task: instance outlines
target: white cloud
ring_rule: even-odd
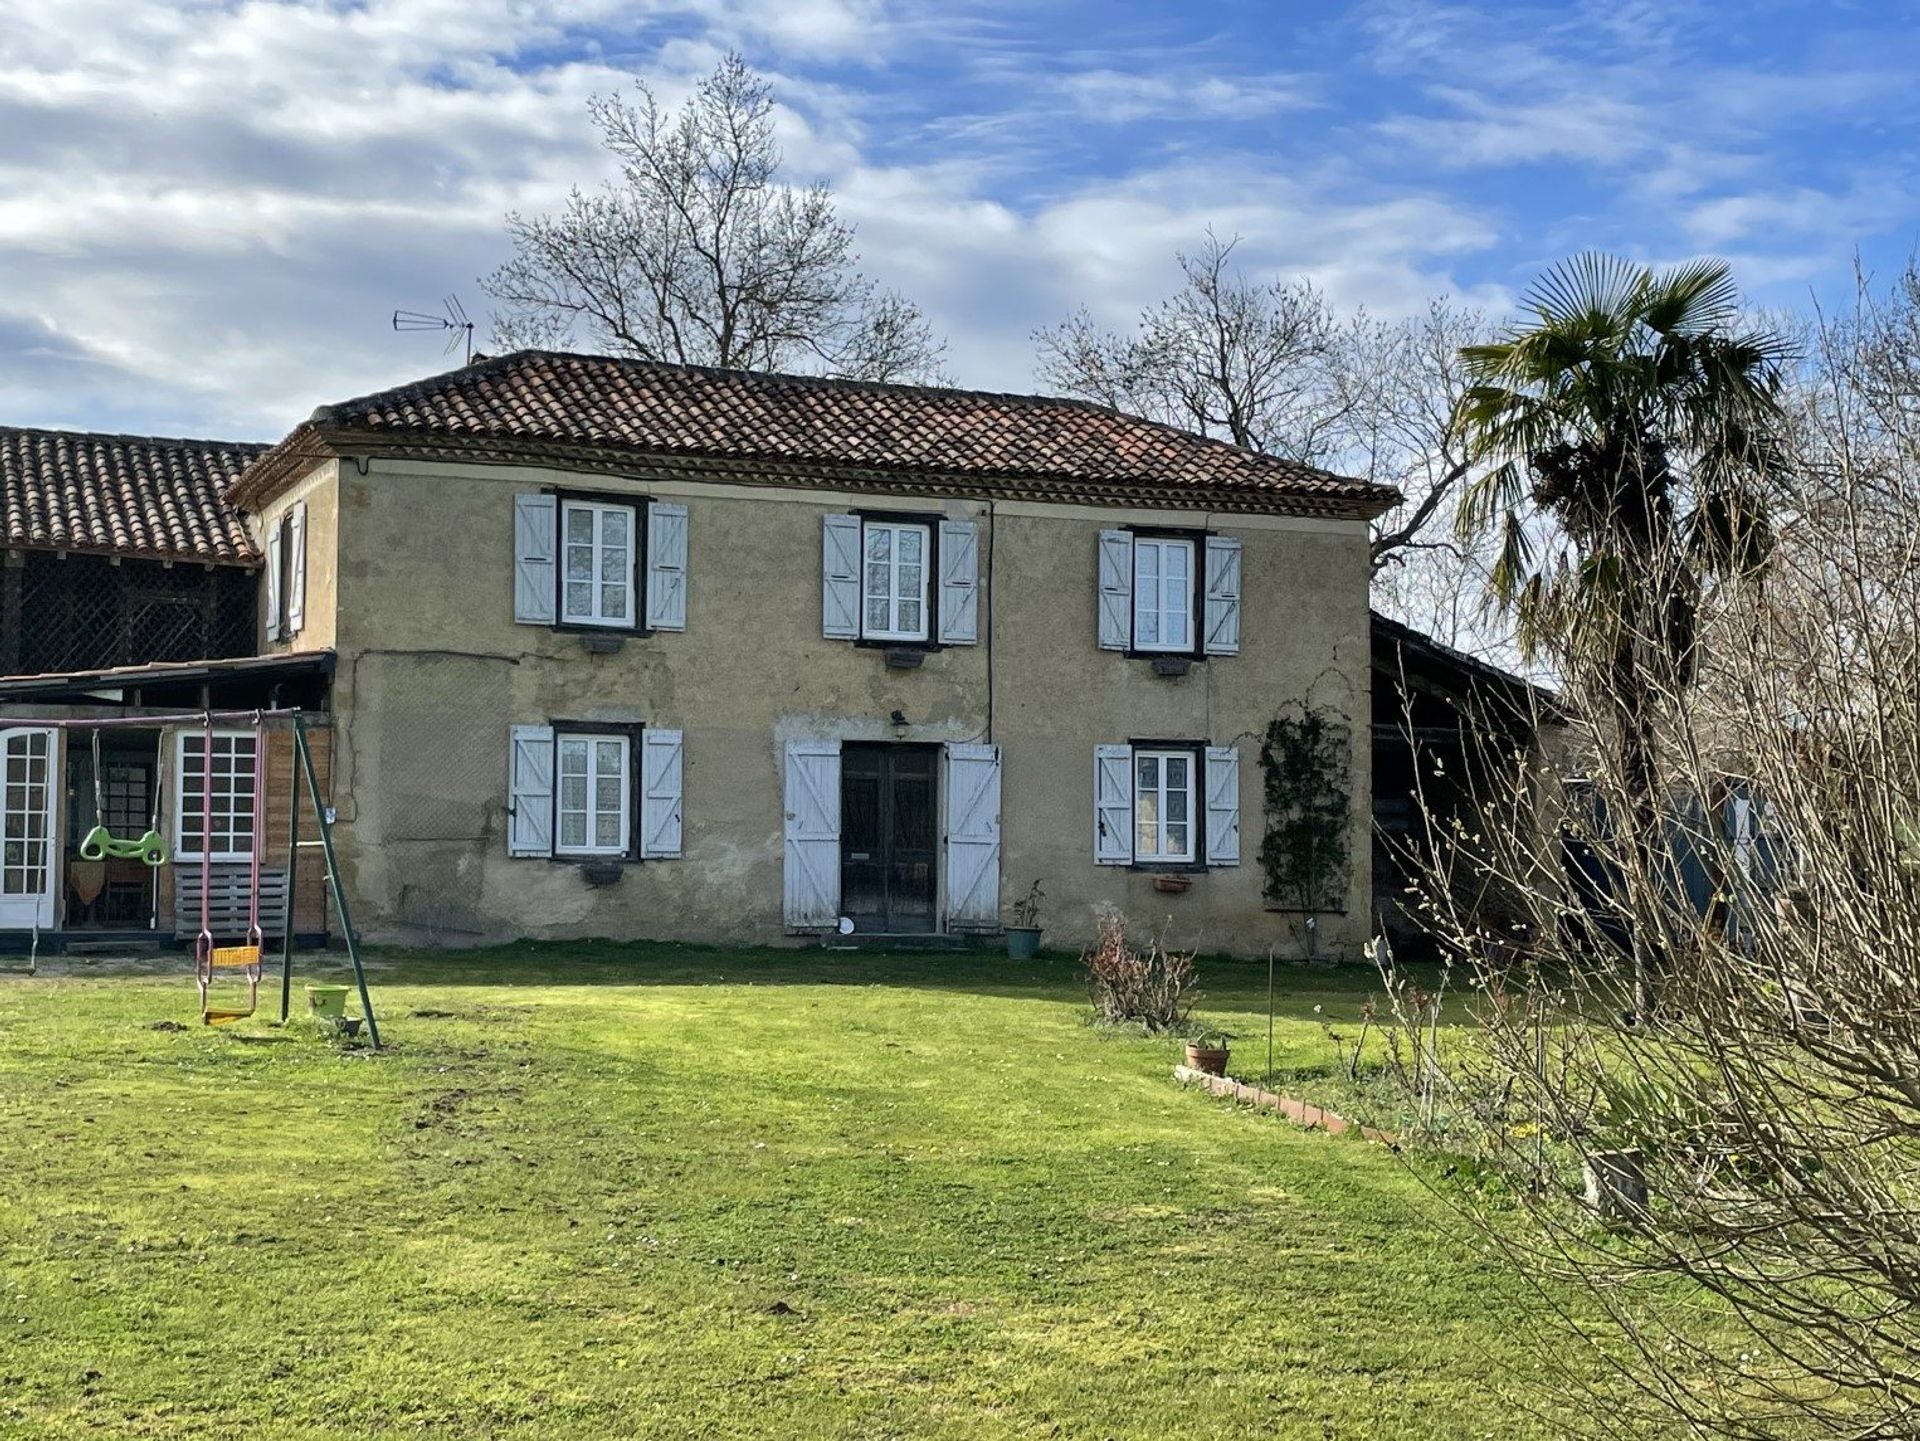
[[[866,95],[810,73],[821,57],[869,59],[935,31],[952,44],[965,17],[952,10],[883,11],[877,0],[697,0],[636,6],[611,0],[374,0],[348,7],[319,3],[192,4],[180,9],[78,0],[61,7],[0,5],[0,187],[0,263],[14,279],[0,304],[0,400],[10,421],[86,425],[128,415],[157,430],[272,437],[329,401],[434,370],[445,364],[431,341],[386,328],[395,307],[430,308],[450,290],[483,307],[473,280],[503,258],[502,212],[545,209],[605,171],[582,108],[589,93],[625,86],[636,69],[673,101],[727,44],[756,43],[785,98],[780,135],[797,173],[831,178],[875,279],[918,299],[952,340],[951,367],[967,384],[1030,388],[1031,332],[1087,301],[1122,323],[1171,284],[1174,251],[1210,224],[1248,235],[1248,264],[1317,279],[1338,299],[1395,307],[1449,283],[1437,261],[1487,243],[1486,226],[1442,199],[1367,195],[1332,168],[1315,180],[1243,158],[1063,181],[1018,200],[985,190],[1004,159],[989,145],[926,148],[905,164],[875,163]],[[1301,102],[1281,78],[1218,76],[1188,59],[1165,75],[1101,64],[1064,73],[1042,103],[1132,120],[1178,107],[1226,118],[1257,119]]]

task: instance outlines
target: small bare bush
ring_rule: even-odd
[[[1097,1021],[1110,1024],[1139,1024],[1152,1033],[1170,1032],[1184,1027],[1197,994],[1193,953],[1168,950],[1161,936],[1153,936],[1142,949],[1128,941],[1126,916],[1110,908],[1099,913],[1095,942],[1082,954],[1081,963]]]

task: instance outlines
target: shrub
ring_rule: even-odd
[[[1193,954],[1169,951],[1157,935],[1141,950],[1129,943],[1125,916],[1109,907],[1098,916],[1096,941],[1082,954],[1081,962],[1096,1020],[1108,1024],[1137,1023],[1153,1034],[1183,1029],[1197,994]]]

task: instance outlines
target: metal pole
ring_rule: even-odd
[[[110,716],[91,719],[33,719],[24,717],[10,718],[12,723],[56,730],[94,730],[115,727],[152,728],[191,723],[197,727],[212,722],[286,718],[297,714],[291,708],[260,710],[205,710],[182,713],[145,714],[136,716]]]
[[[380,1048],[379,1034],[351,919],[349,905],[341,883],[331,835],[331,827],[319,790],[307,741],[303,713],[294,715],[294,736],[298,760],[305,774],[307,789],[316,813],[331,894],[339,916],[347,949],[353,968],[371,1045],[376,1050]]]
[[[1267,996],[1267,1061],[1266,1072],[1268,1084],[1271,1085],[1274,1072],[1273,1060],[1275,967],[1275,948],[1270,944],[1269,953]]]
[[[289,751],[290,786],[288,828],[288,897],[283,930],[280,1022],[284,1026],[289,1021],[292,956],[295,931],[295,912],[298,894],[300,780],[299,759],[290,740]]]

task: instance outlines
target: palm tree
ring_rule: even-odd
[[[1496,598],[1512,610],[1528,654],[1550,653],[1570,676],[1590,677],[1608,710],[1622,787],[1642,847],[1658,846],[1661,808],[1655,703],[1682,693],[1695,676],[1697,621],[1706,581],[1750,572],[1764,564],[1770,546],[1766,500],[1780,470],[1781,386],[1790,348],[1778,334],[1743,326],[1737,289],[1725,263],[1704,260],[1660,271],[1591,252],[1566,261],[1541,277],[1523,299],[1526,318],[1493,342],[1462,349],[1469,382],[1455,419],[1484,472],[1464,493],[1458,521],[1463,538],[1498,527],[1500,543],[1491,581]],[[1645,1007],[1648,958],[1635,942],[1636,1007]]]

